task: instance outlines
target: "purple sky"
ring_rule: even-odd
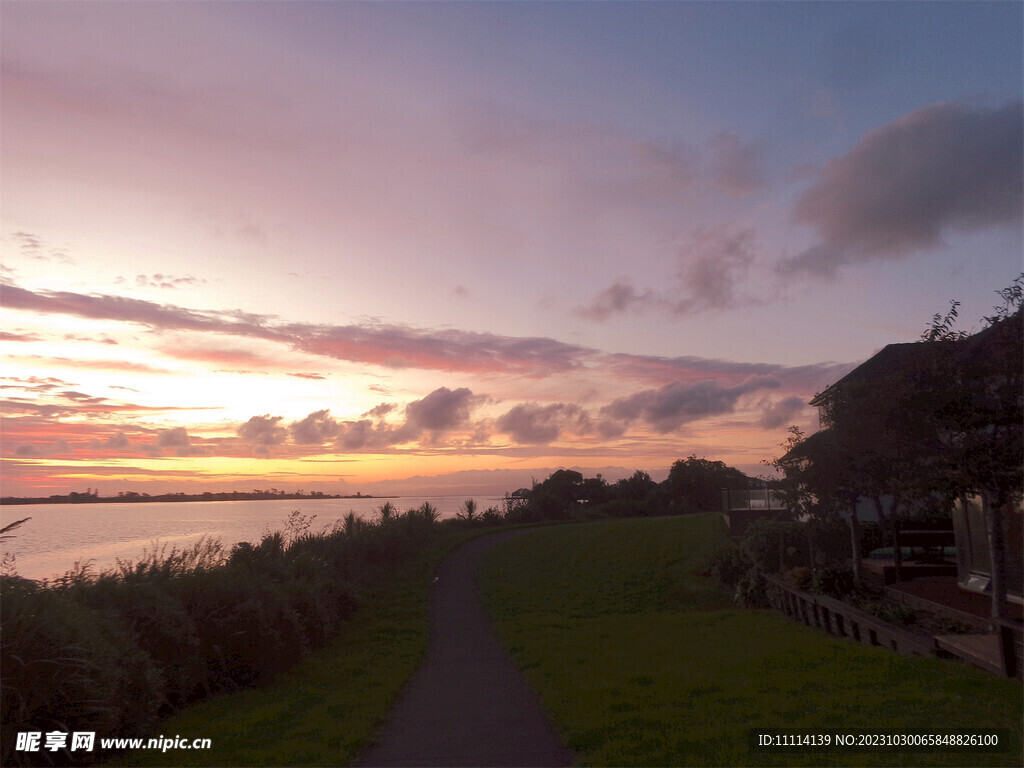
[[[675,460],[695,453],[758,472],[792,424],[817,428],[806,400],[887,343],[916,340],[934,314],[957,298],[964,330],[973,330],[1022,268],[1022,8],[1020,2],[650,3],[43,2],[2,4],[2,204],[3,492],[50,493],[100,486],[102,490],[279,487],[368,492],[502,492],[564,465],[615,477],[641,467],[658,477]]]

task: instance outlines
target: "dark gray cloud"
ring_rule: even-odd
[[[20,413],[29,413],[45,418],[65,417],[75,415],[76,411],[72,408],[50,404],[43,404],[21,398],[13,398],[0,401],[0,406],[5,414]]]
[[[184,457],[188,456],[201,455],[205,452],[199,447],[192,445],[191,438],[184,427],[178,427],[161,430],[156,434],[155,449],[171,449],[176,455]]]
[[[787,397],[780,400],[766,404],[762,411],[762,417],[759,422],[759,426],[766,429],[775,429],[793,423],[794,418],[807,407],[807,398],[795,397]]]
[[[590,418],[583,409],[573,404],[557,403],[544,406],[536,403],[522,403],[513,407],[495,422],[498,430],[509,435],[515,442],[523,444],[539,444],[552,442],[558,438],[563,429],[571,429],[579,433],[584,433],[590,430]]]
[[[875,259],[892,259],[941,245],[943,232],[978,230],[992,226],[1021,224],[1024,197],[1024,110],[1020,101],[995,108],[975,108],[961,103],[940,103],[915,111],[886,126],[868,134],[845,155],[831,160],[795,204],[794,220],[814,227],[820,239],[816,245],[779,265],[782,273],[807,272],[831,277],[844,264]]]
[[[392,443],[393,431],[383,426],[375,427],[372,421],[365,419],[356,421],[344,422],[339,424],[336,436],[336,446],[344,450],[355,451],[370,448],[384,447]]]
[[[107,401],[107,398],[99,397],[94,397],[80,392],[67,390],[59,393],[59,396],[82,405],[97,405]]]
[[[260,416],[253,416],[244,424],[237,429],[237,434],[246,442],[256,446],[268,447],[282,444],[287,436],[287,431],[280,423],[284,417],[278,416],[272,417],[268,414]]]
[[[673,382],[658,389],[646,390],[616,400],[601,409],[600,413],[606,423],[601,426],[602,434],[609,435],[620,434],[624,426],[640,420],[662,434],[677,430],[685,423],[720,414],[731,413],[740,397],[760,389],[780,387],[780,381],[774,377],[754,374],[738,385],[726,386],[714,381],[703,381],[692,383]]]
[[[339,423],[329,416],[329,410],[325,409],[310,413],[307,417],[290,425],[289,429],[294,443],[302,445],[321,445],[334,439],[339,433]]]
[[[641,292],[634,288],[628,278],[620,278],[612,285],[600,292],[588,306],[576,308],[575,314],[594,320],[602,321],[613,315],[629,311],[638,312],[654,309],[665,309],[676,314],[687,314],[704,311],[726,309],[737,305],[741,301],[748,306],[755,298],[738,296],[737,286],[744,280],[755,257],[755,231],[751,229],[735,230],[729,226],[722,226],[698,232],[679,251],[679,268],[669,287],[658,292],[647,289]]]
[[[130,442],[127,437],[123,432],[118,432],[118,433],[109,437],[104,443],[104,447],[117,450],[123,450],[130,447]]]
[[[138,323],[154,329],[210,331],[241,335],[265,337],[271,333],[262,325],[263,318],[239,322],[234,314],[226,313],[193,311],[172,305],[165,305],[138,299],[100,294],[88,295],[64,291],[44,291],[34,292],[9,283],[0,285],[0,298],[7,308],[51,314],[62,314],[80,317]]]
[[[631,310],[641,310],[656,302],[652,292],[648,289],[641,293],[634,288],[628,278],[621,277],[612,285],[600,292],[588,306],[577,308],[574,314],[594,320],[602,321],[613,315]]]
[[[107,450],[124,451],[131,447],[131,444],[124,432],[119,432],[113,435],[109,435],[104,441],[94,437],[90,442],[90,447],[94,450]]]
[[[381,419],[393,411],[397,407],[392,403],[382,403],[367,411],[364,415],[372,418]]]
[[[728,227],[720,227],[698,233],[682,254],[682,267],[680,273],[685,290],[688,295],[674,302],[674,310],[681,314],[705,310],[730,308],[737,302],[736,286],[745,277],[754,257],[755,232],[751,229],[735,231]]]
[[[285,427],[280,426],[281,417],[256,416],[237,429],[239,436],[251,444],[264,447],[283,444],[289,436],[294,445],[303,446],[332,444],[341,450],[352,451],[384,448],[415,440],[426,435],[427,441],[436,443],[445,433],[470,426],[470,412],[488,398],[473,394],[468,388],[450,389],[442,386],[421,399],[409,403],[404,410],[404,422],[399,426],[388,425],[383,419],[397,409],[394,404],[382,403],[366,413],[361,420],[339,421],[332,417],[328,409],[315,411]]]
[[[412,437],[425,432],[437,434],[464,426],[469,419],[470,411],[486,399],[475,395],[466,387],[451,390],[446,387],[440,387],[422,399],[409,403],[405,408],[406,423],[402,431]]]
[[[276,330],[297,348],[305,352],[343,360],[370,363],[393,368],[426,368],[438,370],[480,373],[514,373],[540,377],[580,367],[589,350],[546,338],[523,338],[456,330],[423,330],[391,325],[355,326],[323,326],[293,325],[280,327]]]

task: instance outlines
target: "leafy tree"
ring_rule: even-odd
[[[790,493],[802,506],[802,511],[808,515],[812,526],[819,522],[824,524],[837,515],[844,514],[850,526],[851,556],[855,583],[861,583],[861,527],[856,508],[863,479],[855,450],[843,441],[834,429],[825,429],[806,439],[792,441],[792,449],[779,460],[787,476],[783,483],[783,493]],[[813,531],[809,528],[808,535],[813,535]],[[812,552],[812,564],[816,558]]]
[[[965,331],[953,329],[958,317],[959,301],[951,300],[950,308],[944,317],[939,313],[934,314],[930,324],[920,337],[921,341],[963,341],[968,335]]]
[[[790,514],[803,521],[812,572],[817,571],[818,559],[814,541],[816,531],[829,515],[812,491],[813,480],[810,474],[806,455],[805,434],[798,426],[792,425],[788,429],[790,436],[779,445],[783,450],[783,455],[761,463],[776,470],[778,477],[771,482],[773,492],[781,501]]]
[[[689,512],[721,509],[721,491],[725,488],[735,489],[752,487],[754,481],[735,468],[730,467],[720,461],[713,461],[692,455],[684,460],[679,460],[674,463],[664,484],[670,504],[682,511]]]
[[[586,505],[595,505],[600,504],[609,499],[610,493],[608,484],[599,473],[596,477],[584,479],[581,484],[579,500],[583,501]]]
[[[994,315],[984,317],[988,326],[993,326],[1002,321],[1010,319],[1021,307],[1024,302],[1024,273],[1021,273],[1009,286],[996,292],[1003,302],[993,308]]]
[[[631,477],[621,479],[611,487],[611,494],[618,499],[630,501],[643,501],[657,486],[648,473],[638,469]]]
[[[568,517],[579,499],[583,498],[583,476],[579,471],[559,469],[541,483],[534,482],[529,494],[529,506],[533,512],[543,518],[554,519]]]
[[[894,515],[905,515],[925,507],[945,511],[958,495],[985,491],[997,508],[1019,498],[1024,454],[1021,435],[1024,418],[1021,355],[1024,339],[1020,305],[1024,287],[1024,275],[998,294],[1004,301],[986,321],[989,327],[972,337],[953,329],[958,303],[953,301],[946,318],[936,315],[921,344],[891,345],[820,396],[824,430],[804,441],[797,440],[785,458],[783,490],[799,501],[801,494],[850,511],[855,567],[860,564],[855,506],[858,497],[874,498],[881,519],[886,519],[879,499],[883,493],[895,496]]]

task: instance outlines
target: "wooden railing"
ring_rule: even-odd
[[[796,589],[777,577],[767,576],[769,600],[772,606],[788,616],[809,626],[818,628],[840,637],[844,637],[867,645],[883,647],[902,654],[928,656],[937,655],[937,649],[933,641],[924,640],[885,621],[833,598],[823,595],[813,595]]]
[[[778,577],[766,576],[768,598],[771,605],[793,619],[805,624],[866,645],[881,647],[906,655],[957,657],[974,666],[1009,677],[1021,678],[1024,670],[1024,641],[1020,623],[1000,620],[993,628],[993,633],[980,635],[924,637],[909,633],[881,619],[828,596],[810,594],[797,589]],[[961,638],[974,638],[974,643],[964,643]]]

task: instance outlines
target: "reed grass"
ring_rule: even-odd
[[[16,733],[94,731],[98,737],[153,737],[161,717],[207,697],[267,683],[331,641],[356,615],[361,595],[370,595],[401,568],[456,528],[438,523],[437,510],[427,504],[400,514],[391,504],[376,522],[359,520],[352,515],[334,529],[314,531],[314,518],[292,512],[281,531],[266,533],[258,543],[240,543],[228,550],[217,540],[204,539],[186,548],[153,548],[134,561],[119,561],[114,568],[98,572],[90,562],[81,563],[57,580],[39,583],[9,575],[0,576],[3,623],[0,651],[0,764],[9,765],[37,762],[86,762],[101,755],[85,752],[16,752]]]

